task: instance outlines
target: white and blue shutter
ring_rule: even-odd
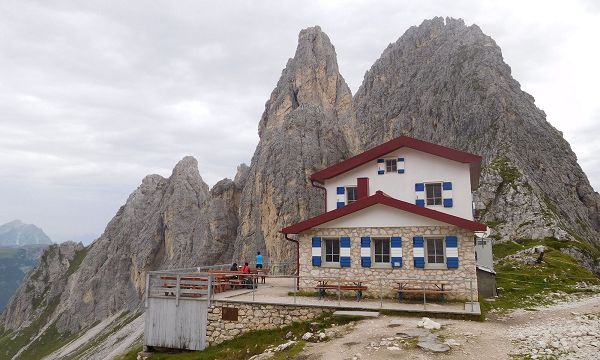
[[[378,175],[382,175],[385,174],[386,168],[385,163],[385,159],[381,158],[379,159],[377,159],[378,171]]]
[[[351,265],[350,248],[350,237],[340,237],[340,266],[343,267],[350,267]]]
[[[393,268],[400,267],[402,267],[402,238],[400,237],[391,237],[390,250],[391,260],[391,264]]]
[[[458,246],[458,240],[457,236],[446,236],[445,240],[446,246],[446,262],[448,268],[458,268],[459,264],[458,253],[457,244]]]
[[[312,240],[312,265],[315,266],[321,266],[321,258],[322,254],[321,247],[321,237],[313,237]]]
[[[400,174],[404,174],[405,172],[405,158],[401,157],[397,158],[397,172]]]
[[[425,187],[424,183],[416,183],[415,186],[416,199],[415,204],[418,206],[424,207],[425,205]]]
[[[337,197],[336,208],[341,208],[345,206],[345,187],[343,186],[338,186],[336,191]]]
[[[453,207],[452,188],[452,182],[443,182],[442,187],[443,206],[446,208],[450,208]]]
[[[425,263],[424,254],[424,238],[421,236],[417,236],[413,237],[413,251],[414,267],[417,268],[424,268]]]
[[[361,237],[361,266],[366,268],[371,267],[371,238],[367,236],[363,237]]]

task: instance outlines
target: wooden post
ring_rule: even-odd
[[[145,309],[149,308],[148,307],[148,302],[150,287],[150,274],[148,271],[146,274],[146,278],[145,295]]]
[[[180,288],[180,274],[176,275],[176,289],[175,287],[176,293],[176,306],[180,305],[179,304]]]

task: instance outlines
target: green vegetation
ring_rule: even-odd
[[[570,256],[559,250],[566,248],[575,248],[596,259],[600,259],[600,250],[586,243],[575,241],[562,241],[552,238],[544,239],[526,239],[494,245],[494,257],[500,261],[495,267],[497,274],[497,286],[502,289],[498,298],[492,303],[480,299],[483,311],[494,309],[501,311],[512,309],[532,307],[551,303],[553,299],[548,294],[552,292],[574,293],[591,291],[589,290],[576,288],[576,283],[585,282],[589,284],[600,284],[600,279],[591,272],[580,265]],[[545,252],[542,262],[530,265],[515,259],[503,259],[524,249],[532,248],[539,245],[545,246]],[[532,254],[531,257],[537,258],[538,254]]]
[[[334,325],[334,324],[341,325],[360,320],[363,318],[350,316],[334,317],[330,314],[326,314],[310,321],[304,322],[296,322],[280,329],[262,330],[257,330],[249,332],[217,345],[211,346],[202,351],[174,352],[157,352],[150,356],[150,360],[162,360],[166,359],[173,360],[202,360],[225,359],[230,360],[243,359],[247,359],[254,355],[264,352],[268,347],[278,345],[284,342],[285,336],[290,331],[296,338],[300,338],[305,332],[318,332]],[[299,341],[295,346],[283,352],[277,354],[273,359],[281,360],[290,358],[298,354],[303,348],[306,343]],[[142,350],[141,346],[133,349],[122,357],[121,360],[132,360],[136,359],[137,353]]]
[[[521,177],[521,175],[518,169],[510,164],[509,160],[506,156],[502,156],[495,159],[491,162],[489,166],[493,169],[498,172],[498,173],[502,178],[504,183],[508,184],[512,184]]]
[[[82,262],[87,255],[88,251],[88,248],[84,248],[81,250],[77,251],[73,259],[70,263],[66,275],[67,278],[78,270]]]

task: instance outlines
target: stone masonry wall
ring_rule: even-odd
[[[312,307],[288,305],[274,305],[255,303],[234,303],[228,302],[216,301],[208,308],[208,317],[206,339],[208,345],[214,345],[233,338],[249,331],[256,330],[280,328],[290,324],[295,321],[306,321],[314,318],[328,311],[327,309]],[[222,320],[222,307],[232,307],[238,309],[238,321]]]
[[[313,229],[300,235],[300,286],[302,290],[315,291],[316,278],[325,277],[338,277],[350,280],[360,280],[370,289],[363,294],[375,297],[379,296],[379,285],[383,290],[384,296],[389,297],[396,295],[397,282],[401,279],[434,280],[447,283],[454,291],[447,297],[455,299],[469,300],[471,293],[470,289],[471,285],[468,281],[472,279],[473,297],[477,300],[477,289],[476,266],[473,232],[453,226],[422,226],[418,227],[372,228],[341,228]],[[458,245],[459,267],[455,269],[432,269],[414,268],[412,236],[426,236],[428,235],[454,235],[458,237]],[[373,237],[382,236],[402,236],[403,262],[402,268],[362,268],[360,260],[360,236],[369,236]],[[311,240],[312,236],[331,237],[349,236],[351,240],[351,266],[347,268],[321,266],[317,267],[312,266]]]

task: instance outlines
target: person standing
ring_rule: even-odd
[[[262,269],[263,267],[263,257],[260,252],[257,252],[256,259],[256,268],[258,269]]]

